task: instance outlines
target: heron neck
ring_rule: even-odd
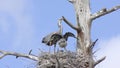
[[[60,25],[59,28],[59,34],[62,35],[63,31],[62,25]]]

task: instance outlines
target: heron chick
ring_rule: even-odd
[[[68,37],[72,37],[77,38],[74,34],[70,32],[67,32],[63,35],[57,34],[53,34],[51,37],[51,42],[49,43],[54,43],[52,42],[57,43],[58,41],[58,44],[60,47],[65,49],[66,50],[67,43]]]

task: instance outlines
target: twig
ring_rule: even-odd
[[[104,60],[105,60],[106,56],[98,60],[94,63],[94,67],[98,64]]]
[[[120,5],[118,6],[116,6],[108,10],[105,8],[101,10],[94,14],[92,14],[91,19],[94,20],[97,18],[98,18],[105,15],[117,10],[120,9]]]
[[[92,45],[91,43],[90,47],[92,50],[98,40],[97,38],[93,43],[92,41]]]
[[[56,55],[55,54],[55,58],[57,63],[56,64],[56,68],[61,68],[60,65],[60,63]]]
[[[45,52],[40,49],[40,48],[38,49],[41,53]]]
[[[99,52],[100,48],[96,50],[92,53],[95,54],[98,50]]]
[[[79,29],[72,24],[63,16],[62,17],[64,22],[69,25],[69,26],[75,30],[81,30]]]
[[[67,0],[71,3],[74,3],[76,1],[74,0]]]
[[[1,59],[6,56],[9,55],[15,56],[18,57],[22,57],[27,58],[32,60],[37,61],[39,60],[37,56],[30,55],[28,54],[24,54],[15,52],[11,52],[0,50],[0,59]]]
[[[31,55],[32,49],[29,51],[29,55]]]

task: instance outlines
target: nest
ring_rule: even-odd
[[[79,55],[75,53],[77,52],[73,52],[69,51],[67,52],[61,51],[59,51],[54,54],[51,54],[47,52],[42,52],[39,56],[39,60],[37,64],[37,68],[85,68],[89,67],[89,60],[88,62],[89,58],[89,57],[82,55],[84,54],[79,54]]]

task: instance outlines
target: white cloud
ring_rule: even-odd
[[[11,27],[15,27],[16,31],[17,32],[14,32],[13,42],[12,46],[15,50],[16,49],[20,47],[24,47],[28,45],[29,46],[28,42],[31,43],[33,42],[29,41],[33,38],[34,34],[34,27],[32,19],[32,15],[27,11],[26,10],[32,9],[30,8],[31,6],[29,5],[33,5],[32,4],[30,0],[0,0],[0,12],[4,12],[6,15],[6,16],[8,15],[15,21],[13,22],[6,21],[8,20],[5,16],[2,20],[0,24],[2,24],[1,27],[2,25],[1,29],[2,31],[6,31],[7,32],[9,28]],[[2,15],[1,17],[2,19],[4,15]],[[12,32],[12,30],[8,31],[11,32]],[[10,25],[10,27],[9,27],[8,25]],[[12,24],[14,25],[11,25]]]
[[[99,55],[99,58],[103,56],[106,56],[106,59],[98,65],[97,66],[96,68],[119,68],[120,55],[119,51],[120,53],[120,35],[119,35],[117,36],[116,36],[108,40],[100,42],[99,45],[100,47],[101,45],[101,49],[97,54],[98,57]]]
[[[21,10],[23,10],[25,3],[26,0],[0,0],[0,10],[3,11],[10,13],[21,12]]]

